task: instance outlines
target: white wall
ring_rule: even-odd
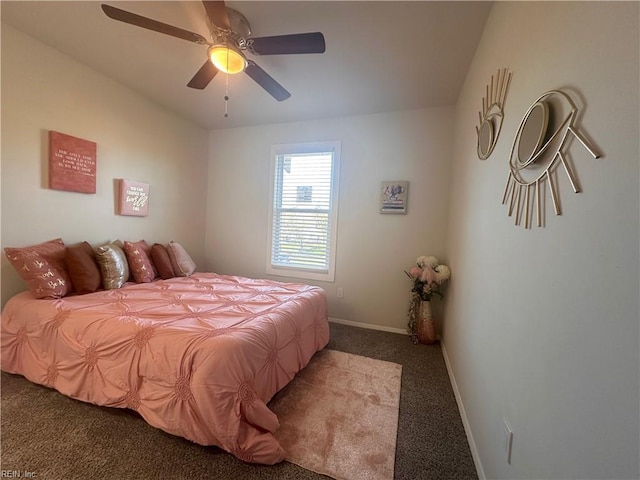
[[[410,282],[402,271],[411,268],[418,255],[443,255],[451,152],[452,108],[433,109],[366,116],[213,131],[210,135],[210,150],[206,255],[209,269],[221,273],[266,278],[270,151],[273,144],[334,140],[342,141],[338,225],[337,265],[334,283],[316,282],[328,292],[330,317],[405,331],[407,322],[406,313],[410,296]],[[379,189],[383,180],[406,180],[410,182],[407,215],[379,214]],[[336,287],[344,287],[344,299],[337,299]],[[292,278],[278,277],[283,281],[301,281]]]
[[[200,266],[203,262],[208,135],[206,131],[162,109],[132,91],[7,25],[2,23],[2,160],[2,246],[26,246],[61,236],[67,245],[84,240],[94,244],[117,238],[136,241],[143,238],[148,241],[165,243],[172,239],[182,243]],[[48,133],[49,129],[97,142],[97,194],[85,194],[48,189]],[[149,217],[128,217],[115,215],[114,182],[119,177],[151,184]],[[2,302],[26,287],[2,254]]]
[[[496,2],[492,10],[456,109],[455,120],[450,219],[447,244],[453,275],[449,288],[444,326],[444,344],[467,416],[481,468],[489,479],[639,478],[639,154],[639,3],[600,2]],[[508,159],[512,140],[525,111],[538,96],[551,89],[567,89],[581,108],[578,127],[604,155],[595,161],[576,140],[567,149],[584,192],[574,194],[564,173],[557,175],[563,215],[555,217],[547,190],[545,227],[528,230],[515,226],[501,201],[508,170]],[[514,75],[506,103],[505,124],[494,153],[484,162],[477,159],[475,128],[486,84],[499,68],[507,65]],[[506,464],[502,421],[507,418],[514,432],[512,464]]]

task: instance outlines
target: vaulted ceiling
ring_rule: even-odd
[[[207,58],[207,47],[110,19],[103,12],[99,1],[2,1],[0,5],[2,21],[95,69],[168,109],[208,129],[214,129],[414,109],[455,104],[491,7],[491,2],[425,1],[350,2],[332,1],[229,1],[225,4],[241,13],[248,19],[254,37],[319,31],[324,34],[327,50],[324,54],[248,56],[293,94],[288,100],[279,103],[244,73],[228,76],[228,118],[224,117],[227,76],[219,73],[204,91],[185,86]],[[203,3],[194,1],[161,2],[133,1],[108,1],[109,5],[188,30],[210,39]]]

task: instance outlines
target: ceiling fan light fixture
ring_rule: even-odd
[[[208,52],[210,60],[217,69],[223,73],[234,74],[240,73],[244,71],[247,65],[247,60],[240,50],[230,45],[215,45],[210,47]]]

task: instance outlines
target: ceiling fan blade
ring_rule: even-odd
[[[226,7],[224,1],[212,1],[202,0],[208,17],[211,23],[218,27],[224,29],[229,30],[231,29]]]
[[[290,93],[253,61],[247,60],[248,65],[245,70],[246,74],[249,76],[279,102],[287,99],[292,95]]]
[[[204,89],[212,80],[216,75],[218,73],[218,69],[212,64],[210,60],[207,60],[198,71],[192,78],[187,85],[188,87],[196,89]]]
[[[103,3],[101,6],[105,14],[110,18],[126,23],[144,28],[175,37],[201,44],[208,44],[207,40],[202,36],[198,34],[170,25],[120,9]]]
[[[252,42],[250,48],[253,53],[261,55],[298,54],[325,53],[325,40],[323,34],[319,32],[308,33],[273,36],[252,38]]]

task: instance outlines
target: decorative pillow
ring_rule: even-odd
[[[154,279],[158,276],[158,272],[155,266],[151,260],[151,247],[144,239],[139,242],[138,242],[142,247],[150,261],[151,267],[153,271]]]
[[[102,276],[103,286],[105,290],[120,288],[126,283],[129,277],[129,270],[127,260],[124,252],[119,241],[117,241],[95,248],[96,259],[100,267]]]
[[[174,273],[178,276],[190,276],[195,270],[197,266],[181,244],[172,241],[167,244],[167,250],[170,258]]]
[[[153,265],[146,252],[149,248],[147,244],[144,240],[137,242],[124,241],[124,251],[128,260],[129,268],[133,276],[136,283],[147,283],[152,281],[157,276]]]
[[[75,291],[80,294],[92,293],[96,291],[101,287],[102,283],[100,268],[96,261],[94,250],[88,242],[84,241],[75,245],[67,247],[65,257],[67,268],[69,274]]]
[[[64,264],[65,252],[65,245],[60,237],[37,245],[20,248],[8,247],[4,249],[9,260],[18,273],[27,284],[29,291],[37,298],[60,298],[72,292],[72,283]]]
[[[156,242],[151,248],[151,259],[155,267],[162,279],[167,279],[172,278],[176,276],[174,272],[170,257],[166,248],[162,245]]]

